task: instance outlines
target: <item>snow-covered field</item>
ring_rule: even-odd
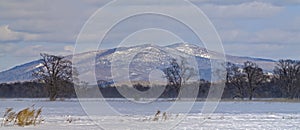
[[[231,101],[221,102],[213,114],[208,114],[200,113],[205,102],[195,102],[194,106],[188,114],[182,113],[180,110],[171,112],[167,112],[167,120],[163,120],[161,116],[158,121],[152,121],[157,110],[166,111],[175,102],[163,100],[151,103],[136,103],[124,100],[111,100],[107,101],[111,107],[121,115],[108,115],[97,116],[95,115],[87,116],[80,104],[76,99],[63,101],[50,102],[45,99],[0,99],[0,115],[3,115],[6,108],[13,108],[16,110],[20,110],[26,107],[31,107],[34,103],[36,108],[43,107],[42,118],[46,120],[43,123],[36,126],[21,127],[15,126],[10,126],[0,127],[0,130],[25,130],[39,129],[44,130],[52,129],[58,130],[62,129],[79,130],[95,130],[103,128],[108,129],[119,129],[123,130],[130,129],[181,129],[198,129],[196,130],[203,129],[255,129],[300,129],[300,103],[296,102],[237,102]],[[184,107],[189,102],[183,101],[178,103]],[[86,102],[97,102],[92,100],[86,100]],[[72,120],[70,124],[67,120]],[[100,107],[98,111],[102,111]]]

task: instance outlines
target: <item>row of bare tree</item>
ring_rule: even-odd
[[[275,81],[278,86],[279,86],[284,97],[292,99],[299,97],[300,85],[300,62],[293,60],[280,60],[275,68],[273,73],[267,73],[255,63],[248,61],[241,65],[231,63],[227,63],[226,68],[227,72],[226,81],[227,85],[234,86],[235,90],[234,97],[245,98],[249,98],[249,100],[252,100],[254,96],[257,89],[261,87],[266,87],[265,85],[271,81]],[[57,96],[65,90],[64,86],[68,85],[74,80],[76,80],[72,78],[75,77],[72,70],[72,63],[68,60],[63,57],[46,54],[41,54],[42,59],[41,66],[34,74],[34,75],[38,81],[45,84],[50,100],[52,101],[56,100]],[[169,67],[163,69],[164,74],[166,79],[168,80],[169,86],[172,86],[176,91],[178,95],[184,84],[194,76],[198,74],[193,67],[188,67],[188,63],[183,57],[179,63],[176,59],[171,59]]]
[[[292,60],[280,60],[274,70],[275,77],[274,77],[276,80],[278,85],[281,86],[282,91],[285,97],[290,98],[290,99],[297,98],[299,97],[300,85],[300,61]]]
[[[227,63],[226,66],[227,75],[226,76],[226,86],[233,86],[235,89],[234,98],[238,97],[239,98],[249,98],[249,100],[252,100],[256,92],[256,90],[262,87],[270,87],[270,82],[273,82],[279,87],[283,97],[291,99],[300,97],[300,61],[292,60],[279,60],[276,66],[272,72],[266,72],[255,63],[254,62],[246,61],[243,65],[239,65],[232,63]],[[187,63],[182,60],[181,62],[177,62],[174,58],[170,63],[170,66],[163,70],[165,74],[170,86],[173,86],[176,90],[178,94],[182,88],[184,83],[188,81],[190,78],[196,74],[192,68],[187,67]]]
[[[266,73],[255,63],[248,61],[243,64],[245,65],[240,66],[230,63],[227,64],[227,83],[233,85],[236,89],[236,97],[237,97],[243,98],[248,97],[250,101],[252,99],[256,89],[260,87],[265,87],[266,83],[273,81],[280,87],[282,94],[283,92],[283,97],[292,99],[297,97],[299,93],[300,89],[300,63],[299,61],[291,60],[279,60],[276,67],[274,68],[273,73]]]

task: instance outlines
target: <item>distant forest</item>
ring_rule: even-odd
[[[19,82],[15,83],[5,84],[7,83],[0,84],[0,98],[48,98],[49,96],[45,84],[41,83],[33,82]],[[273,82],[266,83],[264,87],[259,87],[255,92],[254,98],[279,98],[284,97],[281,91],[280,87],[276,86],[275,82],[271,81]],[[118,91],[115,86],[108,86],[104,87],[99,85],[98,87],[104,97],[109,98],[124,98]],[[58,98],[76,98],[76,93],[74,89],[72,84],[69,85],[59,92]],[[200,84],[198,94],[198,98],[206,98],[208,94],[210,83],[207,81],[202,80]],[[224,91],[222,98],[236,98],[236,89],[232,84],[227,84]],[[161,94],[160,98],[173,98],[177,97],[177,93],[175,88],[171,86],[166,86],[165,91]],[[133,87],[141,91],[145,91],[149,89],[149,86],[144,86],[136,83]],[[93,95],[89,95],[86,97],[93,97]],[[91,88],[96,86],[88,86]],[[163,86],[155,86],[158,87],[165,87]],[[89,90],[84,90],[90,93]],[[127,87],[126,85],[121,87]],[[95,91],[91,93],[96,93]],[[135,98],[133,94],[133,98]]]

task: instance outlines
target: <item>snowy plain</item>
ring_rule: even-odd
[[[158,110],[165,112],[175,101],[161,100],[150,103],[138,103],[121,99],[108,100],[106,101],[111,107],[121,115],[108,115],[110,114],[99,116],[93,115],[87,116],[77,99],[70,99],[63,101],[50,102],[45,99],[0,99],[0,119],[2,122],[2,116],[6,108],[13,108],[17,111],[35,104],[35,108],[43,107],[42,118],[46,120],[41,124],[34,126],[21,127],[15,126],[10,126],[0,127],[0,130],[46,130],[50,129],[57,130],[84,130],[113,129],[127,130],[128,129],[157,129],[177,129],[188,130],[193,129],[197,130],[202,129],[219,129],[226,130],[235,129],[239,130],[244,129],[296,129],[294,130],[300,129],[300,102],[284,102],[262,101],[243,101],[221,101],[213,114],[208,114],[200,113],[205,102],[201,101],[195,102],[189,113],[182,113],[181,111],[167,112],[167,120],[164,120],[160,117],[158,121],[153,121],[154,115]],[[178,103],[184,107],[189,101],[183,101]],[[86,102],[96,102],[96,100],[86,100]],[[72,122],[68,122],[67,120],[72,120]],[[102,111],[100,107],[98,111]]]

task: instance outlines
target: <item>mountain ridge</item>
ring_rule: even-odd
[[[96,51],[86,52],[74,55],[80,58],[77,64],[84,68],[79,70],[80,71],[87,75],[90,73],[88,69],[85,70],[85,67],[90,58],[96,58],[95,63],[90,63],[95,65],[96,69],[96,78],[99,80],[105,80],[110,81],[112,80],[111,67],[112,63],[116,65],[121,69],[129,67],[129,74],[130,80],[136,81],[140,80],[141,81],[149,80],[148,74],[153,70],[158,68],[162,68],[166,67],[169,61],[172,57],[174,55],[178,56],[182,55],[186,55],[191,57],[195,57],[200,73],[200,77],[204,77],[204,79],[209,79],[210,67],[210,61],[216,57],[220,56],[222,54],[215,52],[211,51],[193,44],[181,43],[178,43],[170,45],[164,46],[160,46],[152,44],[146,44],[129,47],[124,47],[101,50]],[[40,59],[16,66],[10,69],[0,72],[0,83],[7,83],[28,81],[33,80],[32,73],[38,68],[41,61]],[[242,57],[229,55],[225,55],[228,62],[231,62],[237,64],[241,64],[246,61],[252,61],[256,63],[266,71],[271,72],[275,65],[275,61],[271,59],[256,58],[250,57]],[[71,60],[73,55],[69,55],[64,57]],[[125,64],[130,60],[129,66]],[[136,56],[132,54],[137,53]]]

